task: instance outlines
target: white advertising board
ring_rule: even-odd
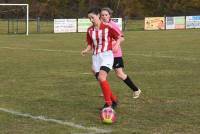
[[[92,24],[89,19],[78,19],[78,32],[87,32],[87,30]],[[122,29],[122,18],[112,18],[112,22],[113,20],[119,27],[121,31]]]
[[[185,16],[178,16],[176,17],[166,17],[166,29],[185,29]]]
[[[87,30],[92,24],[89,19],[78,19],[78,32],[87,32]]]
[[[187,29],[192,28],[200,28],[200,16],[186,16],[186,27]]]
[[[76,32],[77,30],[77,23],[76,19],[54,19],[54,33],[61,33],[72,32]]]

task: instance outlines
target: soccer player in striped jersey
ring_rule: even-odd
[[[124,67],[122,55],[122,51],[120,45],[116,44],[115,40],[114,42],[113,40],[113,47],[116,49],[113,49],[118,51],[113,51],[114,57],[114,61],[113,68],[115,71],[116,76],[120,79],[124,81],[127,86],[131,89],[132,89],[133,93],[133,98],[138,98],[141,92],[141,91],[133,82],[128,75],[124,73],[123,69]],[[113,11],[109,8],[106,7],[101,9],[101,20],[106,23],[110,24],[120,35],[124,40],[123,35],[123,34],[115,22],[114,22],[110,19]]]
[[[105,104],[102,108],[111,106],[115,108],[117,100],[116,96],[112,93],[110,86],[107,80],[107,76],[109,72],[112,68],[114,60],[112,49],[112,40],[116,40],[116,46],[120,44],[121,40],[121,36],[120,35],[117,31],[110,26],[101,22],[100,18],[100,14],[101,10],[97,8],[93,8],[95,9],[91,9],[88,13],[88,17],[92,23],[93,25],[87,29],[87,44],[88,42],[87,48],[83,49],[81,53],[83,56],[91,50],[92,50],[93,53],[92,58],[92,68],[95,73],[95,75],[98,80],[104,96]]]

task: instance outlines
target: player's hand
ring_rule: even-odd
[[[84,51],[81,51],[81,55],[84,56],[86,56],[84,55],[88,52],[86,50],[82,50]]]
[[[118,51],[119,47],[119,45],[114,45],[113,50],[114,53]]]
[[[88,45],[87,48],[81,51],[81,55],[84,56],[85,56],[85,54],[89,52],[91,49],[91,45]]]

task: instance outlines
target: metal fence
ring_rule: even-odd
[[[21,34],[26,33],[26,20],[24,19],[0,19],[0,34]],[[29,33],[53,33],[53,20],[42,20],[38,18],[39,19],[30,19],[29,22]]]
[[[21,34],[26,33],[26,20],[24,19],[0,19],[0,34]],[[36,19],[30,19],[29,22],[29,32],[30,34],[41,33],[53,33],[54,31],[54,23],[53,19],[42,19],[38,18]],[[140,31],[144,30],[144,18],[131,18],[129,19],[123,20],[123,30],[126,31]]]

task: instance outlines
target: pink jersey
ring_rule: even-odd
[[[121,35],[119,36],[123,36],[123,34],[119,28],[119,27],[114,21],[110,20],[109,23],[112,27],[114,29]],[[114,57],[122,57],[122,50],[120,46],[119,49],[115,52],[113,52]],[[113,47],[116,43],[117,42],[113,40],[112,45],[113,43]]]
[[[87,41],[88,45],[91,45],[92,46],[93,54],[96,54],[107,51],[112,50],[112,43],[113,39],[116,40],[119,38],[120,34],[113,28],[109,25],[107,24],[101,23],[99,29],[95,29],[94,26],[89,27],[87,31]]]

